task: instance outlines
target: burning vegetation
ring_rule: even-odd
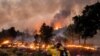
[[[61,15],[59,12],[55,17],[55,19],[51,26],[49,26],[44,23],[43,24],[41,27],[39,32],[38,33],[36,32],[35,34],[31,35],[29,33],[21,33],[18,31],[16,31],[14,27],[11,28],[7,30],[2,30],[4,31],[0,32],[0,36],[2,41],[0,43],[0,47],[3,48],[10,48],[25,49],[29,49],[33,51],[41,50],[44,51],[49,51],[47,50],[51,47],[55,47],[57,41],[58,42],[59,42],[63,44],[63,48],[64,47],[69,50],[75,49],[75,48],[77,49],[91,51],[97,51],[97,48],[93,47],[95,46],[91,46],[84,44],[86,45],[78,44],[80,45],[70,44],[69,45],[68,41],[68,37],[72,37],[70,38],[69,39],[75,40],[72,38],[75,37],[77,34],[80,40],[80,37],[83,37],[81,38],[86,40],[89,36],[89,38],[94,36],[100,28],[100,12],[97,12],[98,10],[96,12],[93,11],[96,7],[98,9],[98,5],[100,8],[100,3],[96,3],[95,5],[88,6],[84,9],[87,9],[83,11],[83,15],[75,16],[74,19],[74,24],[73,24],[68,27],[67,28],[67,34],[65,35],[69,36],[63,40],[62,35],[64,35],[64,31],[63,34],[58,34],[58,32],[54,34],[54,31],[61,30],[62,27],[63,29],[63,26],[62,21],[63,23],[66,17],[67,13],[66,11],[61,11]],[[29,42],[25,42],[26,38],[27,40],[29,36],[30,37],[31,36],[35,39],[32,39],[35,41]],[[18,37],[21,36],[21,39],[17,40],[15,39]],[[55,40],[57,38],[52,38],[54,37],[59,37],[59,39]],[[89,15],[87,15],[87,13],[88,11]],[[7,37],[8,39],[5,38],[5,40],[4,37]],[[91,20],[92,15],[93,17]],[[92,10],[91,12],[90,9]],[[94,18],[96,17],[97,19]],[[55,42],[52,41],[54,40]],[[3,38],[4,40],[2,40]],[[91,19],[88,19],[89,18]],[[56,36],[57,35],[59,36]]]
[[[0,42],[0,47],[7,47],[18,48],[18,49],[23,48],[34,50],[39,50],[40,49],[46,51],[55,44],[51,44],[39,43],[31,42],[33,43],[27,43],[19,41],[13,42],[10,40],[7,40],[3,41],[1,44]],[[63,45],[68,49],[79,48],[89,50],[95,51],[97,49],[95,47],[89,46],[79,45],[67,44],[68,45]],[[4,46],[4,45],[5,45],[6,46]]]
[[[62,28],[61,22],[56,22],[54,25],[54,30],[58,30],[58,29]]]
[[[37,51],[35,50],[40,50],[47,51],[48,49],[56,44],[55,42],[52,42],[52,38],[50,37],[54,36],[53,33],[53,31],[58,30],[62,27],[60,22],[59,22],[55,23],[55,24],[54,28],[50,26],[49,26],[44,23],[41,27],[39,34],[34,35],[35,41],[29,42],[22,41],[24,40],[25,37],[27,37],[29,36],[26,36],[26,34],[25,35],[23,39],[23,37],[19,40],[16,40],[16,38],[12,40],[12,37],[10,37],[7,39],[2,40],[2,42],[0,44],[1,49],[2,47],[5,48],[3,47],[16,48],[21,49],[22,48],[29,49],[35,51],[33,50]],[[67,42],[67,45],[65,41],[63,44],[65,48],[70,49],[68,50],[75,48],[83,49],[88,50],[96,51],[96,48],[92,46],[76,45],[72,44],[68,44]],[[13,32],[16,32],[14,29]],[[10,28],[13,29],[15,28]],[[7,31],[9,31],[8,29]],[[24,35],[20,35],[22,36]]]

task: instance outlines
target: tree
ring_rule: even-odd
[[[23,32],[17,31],[16,32],[15,27],[12,27],[8,29],[3,29],[0,33],[0,39],[1,39],[5,37],[9,38],[10,37],[13,39],[15,39],[17,35],[18,36],[23,34]]]
[[[70,40],[71,38],[71,43],[74,43],[74,40],[77,39],[79,40],[79,45],[80,43],[80,39],[79,34],[76,34],[75,29],[75,25],[74,24],[70,24],[67,28],[65,32],[64,33]]]
[[[84,14],[76,16],[72,19],[74,19],[75,28],[75,32],[81,35],[81,36],[84,40],[84,45],[86,43],[86,39],[91,38],[97,33],[97,30],[100,30],[100,3],[96,2],[98,3],[92,4],[94,5],[87,6],[85,7],[85,11],[84,9],[82,13]]]
[[[17,35],[17,33],[14,27],[10,27],[12,28],[8,29],[9,35],[13,37],[16,37]]]
[[[41,38],[43,42],[48,43],[49,43],[51,38],[53,34],[53,27],[51,27],[47,25],[44,23],[43,24],[40,29],[40,34],[42,38]]]
[[[71,38],[73,44],[74,42],[75,33],[74,30],[74,24],[72,24],[68,26],[67,29],[67,36]]]
[[[36,43],[40,42],[40,35],[39,34],[35,34],[34,36],[35,40],[35,44]]]

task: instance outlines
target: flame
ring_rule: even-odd
[[[57,30],[61,28],[62,27],[60,22],[56,22],[54,25],[54,29]]]
[[[33,42],[31,43],[25,44],[27,43],[19,41],[13,42],[9,41],[11,40],[6,40],[4,41],[0,44],[0,46],[1,46],[6,44],[8,48],[9,47],[22,48],[27,48],[32,50],[36,50],[41,49],[45,51],[46,51],[51,47],[55,45],[47,44],[49,45],[42,43],[44,44],[39,43],[37,44]],[[65,45],[65,47],[70,49],[71,48],[79,48],[89,50],[93,50],[93,51],[97,49],[91,46],[87,46],[79,45],[70,44],[66,44],[68,45]]]
[[[2,44],[6,44],[10,43],[10,40],[6,40],[2,42]]]
[[[96,48],[88,46],[78,45],[67,45],[67,47],[72,48],[80,48],[90,50],[96,50]]]
[[[36,50],[35,44],[33,43],[29,45],[29,48],[33,50]]]

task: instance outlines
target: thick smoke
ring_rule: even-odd
[[[69,24],[72,23],[73,21],[72,21],[72,17],[74,17],[75,15],[83,14],[81,13],[84,8],[86,5],[90,5],[96,3],[97,1],[96,0],[62,0],[60,2],[61,5],[60,5],[60,9],[59,12],[54,16],[54,19],[52,20],[51,25],[53,25],[54,26],[57,23],[59,22],[62,25],[63,28],[64,26],[68,26]],[[99,1],[99,0],[98,1]]]
[[[26,29],[32,30],[34,29],[38,29],[44,21],[45,22],[48,24],[53,24],[58,21],[62,23],[62,25],[66,25],[70,24],[72,20],[70,19],[75,15],[80,14],[80,12],[84,7],[85,6],[88,4],[92,4],[96,2],[96,0],[0,0],[0,28],[2,31],[2,28],[8,28],[13,26],[17,28],[18,30],[22,30],[22,31]]]
[[[40,27],[38,26],[42,25],[40,24],[46,21],[47,19],[48,21],[46,22],[48,22],[52,19],[52,15],[54,14],[57,9],[58,11],[59,5],[59,1],[49,0],[0,0],[0,29],[4,28],[8,28],[12,26],[16,27],[17,29],[21,30],[29,28],[32,29],[36,28],[36,29]]]

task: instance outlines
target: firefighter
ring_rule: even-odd
[[[54,47],[56,46],[50,46],[52,47],[48,48],[48,56],[60,56],[60,52]]]
[[[57,43],[56,47],[57,49],[60,53],[60,55],[58,56],[70,56],[70,55],[69,51],[65,48],[63,47],[61,43]]]
[[[70,54],[67,49],[66,49],[59,43],[58,43],[54,46],[53,46],[48,49],[49,55],[50,56],[51,53],[51,56],[70,56]]]

